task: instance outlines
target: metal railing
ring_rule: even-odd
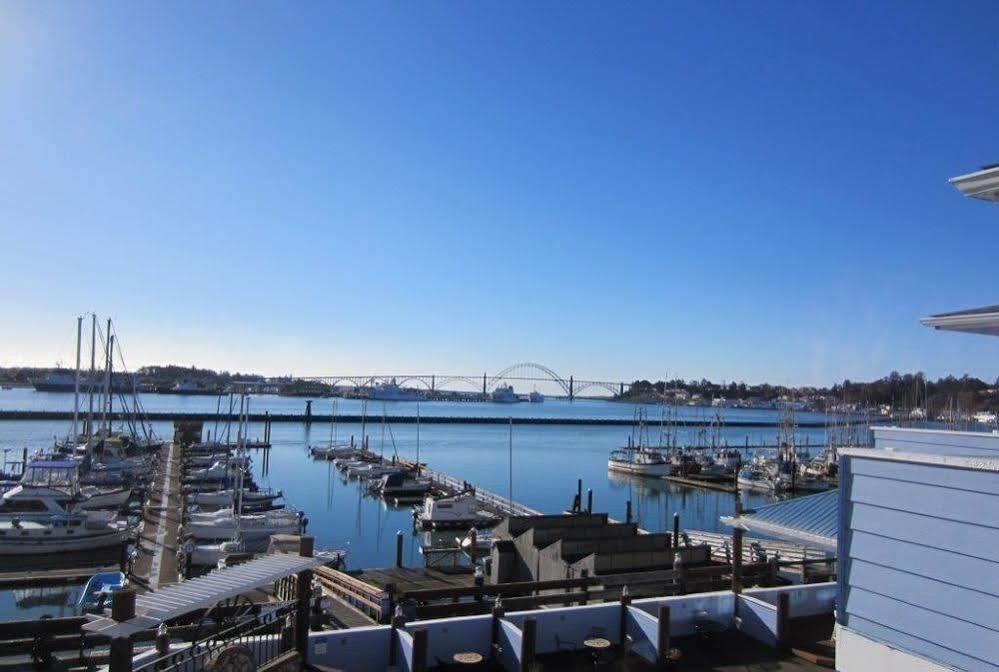
[[[504,514],[516,516],[532,516],[543,515],[541,511],[537,510],[498,494],[447,474],[423,468],[422,474],[429,478],[434,482],[456,492],[460,492],[470,487],[474,489],[476,498]]]

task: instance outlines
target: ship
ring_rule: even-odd
[[[170,387],[157,389],[157,393],[164,394],[191,395],[219,396],[221,392],[215,389],[203,388],[199,383],[186,380],[177,383]]]
[[[74,371],[56,370],[47,374],[44,378],[30,381],[37,392],[73,392],[76,388],[75,375]],[[92,378],[81,373],[79,385],[79,392],[84,393],[94,392],[99,394],[105,386],[105,380],[103,376],[96,376]],[[130,375],[113,374],[112,379],[112,391],[117,392],[132,392],[134,380]]]
[[[500,403],[517,403],[521,401],[521,398],[514,392],[514,388],[510,385],[501,385],[492,392],[491,399],[493,402]]]
[[[402,389],[396,382],[395,377],[391,381],[379,384],[369,389],[369,398],[373,400],[388,401],[417,401],[420,397],[415,392]]]

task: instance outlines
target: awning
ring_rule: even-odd
[[[921,323],[936,329],[999,336],[999,304],[978,308],[944,313],[930,316],[922,319]]]
[[[978,171],[955,177],[949,180],[961,193],[967,196],[995,202],[999,202],[999,165],[989,165]]]
[[[122,623],[107,618],[100,618],[85,624],[82,629],[111,637],[131,635],[135,632],[156,627],[162,622],[200,609],[208,608],[223,600],[237,596],[271,584],[280,579],[331,561],[334,557],[325,553],[317,553],[315,557],[279,553],[262,557],[234,566],[213,571],[206,575],[183,581],[136,597],[135,618]]]
[[[836,551],[839,520],[839,490],[831,490],[813,495],[796,498],[744,511],[738,516],[726,516],[721,518],[722,522],[731,526],[777,538],[802,543],[809,547],[832,551]]]

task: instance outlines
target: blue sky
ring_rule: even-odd
[[[0,365],[71,361],[74,316],[90,309],[116,317],[130,363],[181,363],[270,373],[491,372],[518,361],[538,360],[566,375],[620,379],[673,375],[801,384],[876,377],[894,369],[997,377],[997,343],[984,337],[935,333],[918,325],[919,316],[996,302],[999,208],[960,197],[946,179],[999,159],[997,3],[821,3],[67,3],[6,2],[0,5],[0,269],[4,295],[0,326]]]

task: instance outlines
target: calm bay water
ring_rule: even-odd
[[[723,530],[718,518],[733,511],[734,495],[675,485],[659,480],[610,475],[605,465],[609,450],[625,444],[631,431],[629,427],[514,425],[512,459],[507,425],[423,425],[419,427],[420,459],[435,468],[506,496],[511,490],[514,499],[546,512],[558,512],[570,506],[579,479],[594,492],[594,509],[623,520],[627,501],[632,500],[634,513],[642,527],[655,532],[671,529],[673,512],[679,512],[684,529]],[[356,481],[348,481],[329,463],[310,460],[307,445],[329,442],[330,424],[274,423],[268,474],[262,474],[262,453],[254,452],[254,474],[258,484],[283,490],[289,504],[305,511],[319,548],[347,549],[349,568],[388,566],[394,562],[396,532],[404,532],[404,562],[410,565],[421,566],[420,544],[427,541],[426,534],[413,531],[410,507],[395,508],[365,494]],[[573,402],[552,400],[539,404],[420,403],[421,415],[528,415],[538,417],[633,417],[633,405],[583,400]],[[19,459],[21,448],[37,449],[51,446],[53,437],[67,435],[68,422],[0,421],[0,445],[5,451],[3,459]],[[416,424],[384,425],[376,417],[366,426],[371,449],[415,459],[417,450]],[[0,619],[66,613],[72,594],[61,603],[56,595],[34,596],[0,591]],[[0,409],[71,410],[72,395],[19,390],[0,391]],[[215,398],[144,394],[143,402],[148,410],[215,410]],[[721,435],[732,445],[774,443],[777,429],[724,428]],[[305,400],[264,395],[253,399],[253,410],[301,411]],[[773,420],[772,411],[723,410],[727,419]],[[823,429],[799,430],[799,442],[821,443],[826,436]],[[414,403],[386,403],[388,415],[415,413]],[[337,426],[337,437],[361,436],[360,424]],[[337,400],[343,413],[360,412],[359,401]],[[746,507],[770,501],[766,495],[743,494]],[[158,421],[153,428],[161,437],[171,437],[172,423]],[[680,441],[696,441],[698,429],[680,430]],[[381,416],[381,403],[368,405],[372,416]],[[659,427],[653,423],[649,430],[652,441],[658,440]],[[680,411],[702,418],[702,409],[684,409]],[[314,413],[331,402],[323,399],[314,405]],[[250,437],[262,434],[262,426],[251,427]]]

